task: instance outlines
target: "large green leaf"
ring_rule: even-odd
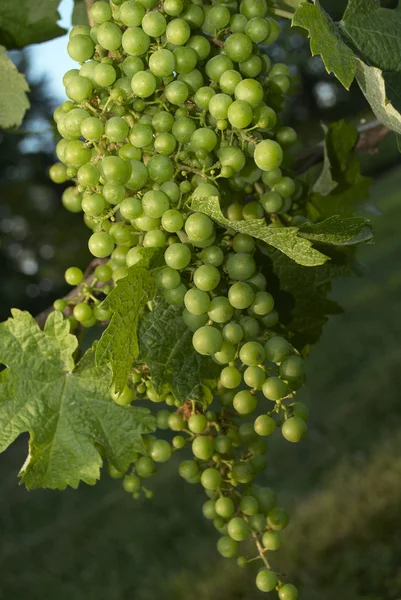
[[[309,214],[313,221],[325,219],[337,215],[344,217],[350,217],[354,214],[356,206],[368,197],[371,180],[362,175],[358,158],[353,151],[359,133],[354,126],[342,120],[331,124],[325,131],[325,159],[321,174],[312,189],[309,199],[308,208]],[[365,229],[365,233],[370,233]]]
[[[25,46],[35,43],[41,43],[65,34],[66,30],[60,27],[57,22],[60,18],[58,7],[61,0],[1,0],[0,5],[0,43],[6,46],[7,49],[23,48]]]
[[[348,89],[355,77],[357,65],[354,53],[344,42],[336,25],[330,17],[323,9],[320,5],[318,0],[314,0],[314,5],[304,1],[297,10],[293,18],[292,25],[307,29],[309,33],[311,49],[313,55],[319,54],[321,55],[326,68],[329,73],[334,73],[344,86]]]
[[[113,315],[109,324],[99,340],[96,352],[96,359],[99,364],[106,362],[110,364],[113,374],[113,381],[116,391],[121,392],[125,386],[132,364],[139,354],[137,331],[139,315],[144,306],[153,298],[156,292],[156,279],[157,269],[149,269],[150,260],[144,260],[128,269],[128,275],[118,281],[117,285],[102,304],[102,307],[112,311]]]
[[[30,432],[29,455],[20,472],[23,481],[29,489],[41,487],[63,489],[67,486],[77,487],[80,481],[93,485],[99,477],[103,458],[107,458],[117,469],[124,471],[132,461],[135,452],[143,449],[141,434],[153,431],[153,418],[146,409],[130,407],[119,407],[110,398],[111,372],[107,366],[96,367],[93,350],[89,350],[75,367],[73,353],[77,346],[77,339],[69,333],[69,324],[60,313],[50,313],[42,333],[33,317],[26,312],[12,310],[13,317],[0,325],[0,362],[8,367],[0,379],[0,452],[5,450],[23,432]]]
[[[268,279],[268,288],[275,298],[275,306],[279,313],[281,323],[289,330],[292,341],[298,349],[307,351],[308,346],[317,342],[321,335],[323,326],[331,315],[339,314],[343,312],[338,303],[330,299],[329,295],[333,278],[346,277],[352,274],[347,253],[333,251],[332,260],[323,265],[311,269],[297,264],[275,249],[264,247],[263,251],[266,256],[264,263],[264,270]]]
[[[393,81],[390,78],[390,90],[389,90],[381,70],[377,68],[368,66],[361,61],[358,62],[357,79],[358,83],[376,116],[385,126],[401,135],[401,114],[389,99],[390,96],[393,100],[395,94],[401,98],[401,82],[396,88]],[[398,80],[401,74],[394,74]],[[401,101],[397,103],[401,108]]]
[[[0,91],[0,128],[4,129],[19,126],[24,118],[25,113],[30,107],[30,103],[28,99],[27,94],[29,87],[24,75],[20,74],[14,64],[8,57],[3,46],[0,46],[0,78],[1,82]]]
[[[328,260],[326,256],[317,250],[313,248],[311,242],[298,236],[298,229],[294,227],[282,228],[269,228],[266,224],[265,219],[246,220],[233,222],[226,219],[221,211],[219,197],[199,198],[192,199],[191,209],[206,214],[227,229],[233,230],[250,235],[255,238],[261,240],[278,249],[296,262],[305,266],[314,266],[322,264]]]
[[[363,243],[371,242],[373,238],[372,226],[367,219],[360,217],[356,217],[342,218],[337,215],[334,215],[321,222],[317,223],[306,223],[300,227],[299,234],[300,235],[314,242],[337,246],[346,245],[353,245]]]
[[[139,331],[140,359],[144,361],[150,370],[152,377],[152,383],[158,393],[172,391],[175,397],[181,401],[192,400],[200,401],[206,405],[210,403],[213,397],[212,392],[216,385],[221,368],[208,357],[201,356],[194,349],[192,342],[193,333],[187,327],[182,317],[182,308],[169,305],[159,298],[152,301],[152,311],[148,313],[140,320]]]
[[[349,0],[347,8],[340,23],[335,23],[319,4],[319,0],[313,0],[313,5],[306,1],[301,4],[294,15],[293,23],[308,30],[313,54],[321,54],[326,69],[331,72],[348,88],[356,75],[360,87],[378,119],[385,125],[398,133],[400,132],[401,90],[401,38],[399,33],[401,29],[401,10],[381,8],[379,0]]]
[[[399,69],[401,53],[401,13],[390,9],[380,8],[380,0],[349,0],[348,6],[339,25],[343,33],[349,40],[365,64],[375,66],[384,71],[395,71]]]

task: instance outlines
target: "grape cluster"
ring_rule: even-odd
[[[66,281],[77,289],[76,295],[55,301],[54,309],[65,312],[73,326],[90,327],[111,317],[100,302],[142,257],[143,248],[157,248],[166,263],[157,276],[158,291],[167,303],[182,308],[182,317],[193,334],[193,349],[220,366],[216,410],[189,399],[182,404],[171,393],[157,394],[146,365],[136,365],[122,393],[110,392],[117,404],[128,405],[137,397],[172,406],[176,412],[158,411],[157,426],[177,433],[170,441],[146,437],[147,455],[138,455],[130,473],[122,474],[110,469],[112,476],[123,477],[124,488],[135,496],[152,494],[142,483],[156,471],[156,464],[165,462],[177,451],[190,446],[194,457],[180,463],[179,472],[189,483],[201,483],[209,497],[203,511],[221,534],[217,549],[225,558],[237,555],[239,542],[252,537],[263,565],[256,578],[257,588],[266,592],[276,588],[281,600],[295,600],[299,595],[294,585],[282,583],[267,561],[266,553],[280,547],[279,533],[288,523],[287,513],[277,506],[274,491],[256,486],[253,478],[266,468],[266,440],[278,426],[286,440],[298,443],[306,433],[307,408],[292,399],[305,380],[304,361],[287,339],[257,259],[258,241],[250,235],[219,227],[208,215],[191,209],[192,202],[217,197],[227,219],[234,223],[263,219],[268,227],[286,227],[299,212],[300,185],[288,171],[286,154],[298,137],[292,128],[283,126],[278,114],[291,85],[290,71],[285,64],[273,64],[263,49],[275,42],[281,30],[266,0],[232,0],[226,3],[197,0],[115,0],[109,4],[101,0],[94,3],[89,14],[95,25],[78,25],[71,30],[67,51],[80,67],[67,72],[63,79],[68,99],[53,114],[61,137],[56,149],[59,161],[49,169],[52,180],[59,183],[72,182],[61,198],[67,211],[84,212],[84,221],[92,232],[87,246],[98,263],[90,279],[77,267],[70,267],[65,274]],[[239,556],[238,565],[245,566],[249,559]]]

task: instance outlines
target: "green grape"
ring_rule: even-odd
[[[82,209],[87,215],[92,216],[96,216],[102,213],[106,206],[104,199],[100,194],[94,193],[95,194],[85,195],[82,200]]]
[[[304,421],[307,421],[309,416],[309,411],[308,407],[304,404],[300,402],[295,402],[290,405],[292,412],[293,416],[298,417]]]
[[[211,458],[214,452],[215,448],[214,440],[212,438],[205,436],[199,436],[194,439],[192,443],[192,451],[195,456],[200,459],[206,461]]]
[[[184,220],[181,212],[175,209],[171,209],[164,212],[162,216],[162,226],[167,232],[171,232],[173,233],[181,230],[184,224]]]
[[[205,70],[208,77],[212,80],[218,83],[222,74],[228,70],[233,70],[233,63],[228,56],[224,55],[220,55],[212,57],[206,64]]]
[[[187,289],[185,285],[182,282],[179,286],[171,290],[165,290],[163,295],[166,301],[171,304],[176,305],[183,305],[185,296]]]
[[[224,340],[232,344],[238,344],[242,340],[244,333],[242,327],[237,323],[231,322],[224,326],[222,333]]]
[[[232,469],[232,476],[234,480],[240,483],[247,483],[251,482],[254,476],[253,470],[251,464],[245,461],[240,462],[235,464]]]
[[[256,531],[260,532],[264,530],[266,526],[266,517],[261,513],[257,513],[257,514],[250,517],[249,522],[251,528]]]
[[[100,173],[98,169],[93,165],[88,163],[89,164],[82,165],[78,170],[77,175],[78,183],[84,187],[91,187],[97,185],[99,181],[100,177]]]
[[[256,585],[259,590],[263,592],[267,592],[271,591],[276,587],[278,580],[276,574],[271,570],[266,568],[262,568],[258,573],[256,577]]]
[[[249,535],[250,531],[248,523],[241,517],[233,517],[228,524],[228,533],[231,538],[236,541],[242,541],[246,539]]]
[[[164,192],[169,198],[172,203],[176,203],[179,201],[180,195],[180,189],[178,185],[173,181],[166,181],[168,182],[164,182],[160,187],[160,190]]]
[[[135,56],[140,56],[144,55],[147,51],[150,45],[150,39],[148,35],[139,27],[130,27],[123,33],[121,41],[122,46],[124,50],[128,55]]]
[[[157,440],[153,443],[150,454],[153,460],[158,463],[162,463],[166,462],[170,459],[172,452],[170,444],[164,440]]]
[[[273,310],[274,304],[274,300],[272,296],[268,292],[264,291],[257,291],[254,300],[250,308],[251,312],[259,316],[263,316],[269,313]]]
[[[260,219],[264,216],[262,207],[258,202],[252,201],[248,203],[243,207],[243,218],[246,220]]]
[[[195,130],[191,137],[191,144],[195,150],[203,149],[210,152],[214,149],[217,144],[217,136],[213,130],[207,127],[203,127]]]
[[[156,38],[162,36],[166,30],[167,23],[165,17],[161,12],[157,11],[153,11],[145,14],[142,20],[142,24],[141,25],[143,30],[148,36]]]
[[[257,389],[261,389],[262,386],[266,378],[266,374],[264,370],[260,367],[256,366],[249,366],[244,373],[244,380],[247,385],[252,388]]]
[[[219,553],[224,557],[229,558],[233,557],[237,554],[238,550],[238,542],[228,536],[224,536],[218,539],[217,545],[217,549]]]
[[[261,84],[257,80],[251,79],[244,79],[238,83],[235,89],[235,96],[236,100],[241,101],[245,101],[253,107],[256,107],[262,103],[264,93]],[[241,35],[240,33],[235,35]]]
[[[49,176],[51,180],[55,183],[64,183],[67,179],[67,172],[65,165],[64,165],[60,163],[55,163],[57,164],[52,165],[49,170]]]
[[[155,183],[162,184],[172,179],[174,172],[174,166],[172,162],[168,157],[160,155],[156,155],[151,157],[147,163],[147,167],[150,177]]]
[[[145,193],[142,199],[142,205],[144,213],[148,216],[153,218],[157,218],[161,217],[167,211],[169,207],[169,200],[167,195],[160,191],[156,190],[152,190]]]
[[[230,20],[230,30],[233,32],[244,32],[248,20],[244,15],[237,13],[233,14]]]
[[[129,126],[127,122],[123,119],[119,117],[112,117],[106,122],[105,129],[105,134],[108,139],[113,142],[120,142],[127,138],[129,131]]]
[[[227,271],[230,278],[236,280],[243,281],[248,279],[254,275],[256,269],[256,265],[254,259],[249,254],[245,253],[237,253],[230,256],[226,264]]]
[[[279,336],[273,337],[265,343],[265,353],[267,360],[277,363],[281,363],[282,361],[288,357],[291,347],[287,340]]]
[[[215,245],[211,245],[203,250],[200,254],[201,260],[206,264],[210,264],[216,267],[220,266],[223,262],[224,258],[224,254],[221,248]]]
[[[170,267],[167,267],[158,273],[157,280],[158,284],[165,289],[169,290],[177,288],[181,282],[181,278],[179,273],[177,270]]]
[[[216,288],[220,281],[220,273],[218,269],[212,265],[206,264],[198,267],[194,273],[193,280],[197,288],[203,291],[211,291]]]
[[[112,85],[115,81],[117,77],[116,71],[112,65],[100,63],[95,68],[93,73],[93,77],[94,81],[98,86],[103,87],[107,87]]]
[[[131,165],[117,156],[106,156],[100,161],[99,166],[101,175],[107,182],[115,185],[120,184],[124,184],[130,181],[131,171]],[[138,161],[131,161],[132,166]]]
[[[198,60],[203,60],[207,58],[210,54],[211,48],[209,40],[203,36],[195,35],[196,36],[191,36],[186,45],[188,47],[192,48],[196,53],[198,57]]]
[[[186,442],[185,438],[182,436],[175,436],[172,441],[172,443],[173,447],[177,449],[181,449],[185,446]]]
[[[102,136],[104,132],[104,126],[103,122],[99,119],[95,117],[88,117],[83,119],[80,125],[80,131],[83,137],[91,141],[95,141],[99,140]]]
[[[259,507],[257,499],[252,496],[243,496],[240,502],[240,506],[239,507],[242,513],[243,513],[248,516],[252,516],[257,514],[259,509]]]
[[[82,63],[92,58],[94,51],[94,44],[90,37],[86,35],[78,34],[70,39],[67,45],[67,51],[70,57],[77,62]]]
[[[111,51],[117,50],[121,46],[122,40],[122,33],[120,29],[116,24],[109,22],[105,22],[100,25],[97,30],[96,34],[97,38],[97,42],[105,49]]]
[[[99,306],[95,306],[93,310],[93,314],[95,318],[99,321],[106,321],[110,319],[112,314],[109,310],[102,308]]]
[[[229,452],[232,446],[232,443],[229,437],[224,435],[220,435],[216,437],[215,442],[215,451],[221,454],[225,454]]]
[[[170,428],[174,431],[179,431],[185,429],[185,422],[181,414],[177,413],[174,413],[170,415],[168,422]]]
[[[81,141],[76,140],[72,140],[74,141],[69,141],[65,148],[65,161],[67,165],[79,168],[81,166],[89,161],[91,157],[91,153],[89,149],[84,147]]]
[[[248,366],[256,366],[262,363],[265,358],[265,354],[263,346],[259,343],[254,341],[250,341],[245,343],[240,350],[239,356],[242,363]]]
[[[232,126],[236,128],[243,129],[249,126],[252,121],[253,117],[253,113],[252,106],[248,102],[240,100],[236,100],[229,106],[228,111],[228,120]],[[259,164],[257,165],[261,168]]]
[[[208,310],[210,305],[210,298],[208,294],[204,291],[195,288],[191,288],[191,289],[187,291],[184,300],[185,306],[188,311],[193,314],[197,315],[201,315],[205,314]]]
[[[78,192],[77,188],[69,187],[63,192],[62,199],[63,206],[69,211],[75,213],[82,211],[81,201],[82,203],[82,196]]]
[[[143,18],[145,14],[145,10],[144,6],[140,3],[134,0],[129,0],[121,5],[119,16],[120,14],[120,19],[124,25],[131,27],[137,27],[141,25]]]
[[[235,409],[239,414],[244,415],[248,415],[252,413],[256,409],[257,403],[256,396],[252,395],[248,390],[242,390],[236,394],[233,401],[233,405]]]
[[[229,363],[235,359],[236,353],[236,349],[234,345],[228,342],[223,341],[221,348],[218,352],[214,353],[214,357],[219,364],[225,364]]]
[[[89,250],[94,257],[99,258],[103,258],[109,256],[112,252],[114,248],[114,243],[112,237],[108,233],[104,232],[98,232],[91,235],[88,244]]]
[[[270,551],[274,551],[278,549],[280,546],[280,538],[278,533],[274,531],[268,531],[263,534],[262,541],[263,545],[266,549]]]
[[[121,406],[125,406],[131,404],[131,403],[134,399],[134,392],[131,388],[126,385],[125,385],[121,393],[117,393],[113,390],[112,389],[111,396],[115,403],[116,403]]]
[[[283,586],[279,588],[278,594],[280,600],[297,600],[299,595],[298,590],[294,585],[290,584],[284,584]]]
[[[232,306],[227,298],[223,296],[218,296],[213,298],[208,309],[208,315],[211,320],[217,323],[224,323],[231,320],[234,310]]]
[[[234,172],[240,171],[245,165],[246,160],[244,155],[242,151],[238,148],[234,147],[219,148],[218,154],[219,160],[222,166],[231,167]]]
[[[222,336],[219,330],[212,326],[206,325],[199,328],[194,334],[192,339],[193,345],[195,349],[199,354],[206,355],[211,355],[217,353],[221,349],[223,342]]]
[[[251,55],[253,46],[250,38],[243,33],[237,32],[229,36],[226,40],[224,46],[224,50],[226,55],[234,62],[240,62],[247,59]]]
[[[94,21],[100,24],[110,20],[112,17],[112,12],[110,6],[107,2],[101,1],[97,1],[91,6],[90,11],[90,15]]]
[[[294,416],[286,420],[283,424],[281,429],[283,437],[287,440],[291,442],[298,442],[302,440],[306,435],[307,427],[304,420],[296,416]]]
[[[272,191],[264,194],[260,199],[260,203],[264,210],[268,213],[276,213],[280,211],[283,207],[283,199],[276,191]]]
[[[271,376],[266,379],[262,387],[262,391],[264,396],[268,399],[273,401],[277,401],[283,398],[288,395],[289,391],[287,384],[281,379],[275,376]]]
[[[123,487],[125,491],[132,493],[140,490],[141,488],[141,481],[139,477],[134,474],[130,474],[125,476],[123,482]]]
[[[273,530],[278,531],[284,529],[288,525],[289,519],[288,515],[283,509],[279,507],[275,507],[270,510],[267,515],[267,520],[268,524]]]
[[[277,168],[281,165],[283,158],[283,152],[280,145],[276,142],[272,140],[264,140],[257,144],[255,149],[254,158],[256,165],[263,171],[270,171]]]
[[[236,367],[225,367],[221,372],[220,377],[220,381],[223,386],[229,389],[233,389],[237,388],[240,384],[242,380],[242,376],[240,372]]]
[[[142,214],[142,205],[139,199],[134,197],[130,197],[124,199],[119,206],[120,214],[126,219],[131,220],[135,219]]]
[[[188,420],[188,428],[194,433],[199,434],[204,432],[207,426],[207,420],[205,416],[201,414],[192,414]]]
[[[103,197],[108,203],[113,204],[120,204],[124,200],[126,193],[125,187],[120,184],[110,184],[106,183],[103,187],[102,192]]]
[[[190,240],[194,242],[202,242],[208,239],[213,234],[214,230],[214,226],[212,220],[208,216],[201,213],[192,213],[187,219],[185,223],[185,230]]]
[[[65,271],[65,275],[64,276],[66,281],[69,285],[76,286],[82,282],[84,277],[82,270],[77,267],[70,267]]]
[[[217,469],[211,468],[207,468],[202,474],[200,480],[203,487],[207,490],[214,490],[219,488],[221,484],[222,480],[221,474]]]
[[[217,515],[215,508],[215,502],[212,500],[207,500],[203,505],[202,510],[203,514],[207,519],[212,520],[216,519]]]
[[[148,247],[164,247],[166,244],[166,238],[165,234],[161,231],[156,229],[146,233],[143,239],[143,246]]]
[[[157,81],[155,77],[152,73],[145,71],[140,71],[135,73],[131,81],[131,88],[135,95],[141,98],[147,98],[152,95],[155,91],[157,86]]]
[[[231,306],[237,309],[244,309],[249,307],[253,302],[255,297],[255,293],[249,284],[241,281],[235,283],[229,288],[228,295],[228,299]]]
[[[258,435],[263,436],[267,436],[272,434],[276,428],[276,424],[273,418],[268,415],[261,415],[255,420],[254,427],[255,431]]]
[[[67,302],[63,299],[58,299],[54,301],[53,306],[56,311],[63,312],[67,306]]]
[[[166,30],[166,37],[168,42],[177,46],[181,46],[185,44],[188,40],[190,36],[191,32],[190,28],[188,24],[185,20],[181,19],[172,19],[168,24]]]
[[[92,308],[87,304],[83,303],[79,303],[74,307],[73,312],[73,314],[77,321],[81,323],[91,319],[92,315]]]
[[[166,249],[164,256],[167,266],[179,270],[183,269],[188,266],[191,260],[191,252],[189,248],[185,244],[179,243],[174,243]]]
[[[305,378],[305,367],[303,359],[299,356],[291,355],[283,361],[280,365],[280,376],[292,386],[298,386],[302,384]]]
[[[143,478],[147,478],[153,475],[155,471],[155,463],[150,457],[142,456],[136,461],[135,465],[136,471],[139,477]]]
[[[266,328],[271,328],[273,327],[278,323],[279,319],[278,314],[276,310],[272,310],[269,314],[265,316],[261,319],[263,323]]]

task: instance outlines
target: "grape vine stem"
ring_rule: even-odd
[[[92,17],[91,18],[90,10],[95,1],[96,0],[85,0],[85,4],[86,10],[88,17],[88,21],[90,26],[93,27],[95,23]]]
[[[84,278],[82,282],[71,290],[62,298],[67,301],[78,296],[82,291],[85,285],[89,285],[93,282],[94,276],[94,271],[97,266],[105,263],[109,259],[94,258],[89,264],[86,269],[84,273]],[[54,310],[53,305],[51,305],[40,313],[34,317],[40,328],[43,328],[47,318],[50,313]]]
[[[378,145],[391,131],[383,125],[377,120],[373,120],[368,122],[361,122],[357,127],[359,133],[359,137],[354,148],[357,150],[366,151],[370,153],[376,153]],[[323,161],[324,157],[324,139],[323,141],[299,154],[296,160],[294,171],[296,176],[303,173],[313,166]]]

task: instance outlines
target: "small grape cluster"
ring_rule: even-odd
[[[301,440],[306,432],[307,408],[292,399],[306,377],[303,359],[287,340],[265,278],[257,261],[258,241],[248,233],[235,233],[234,223],[263,219],[267,227],[286,227],[299,214],[301,187],[285,166],[287,150],[298,139],[293,128],[283,126],[278,115],[291,84],[289,69],[285,64],[273,64],[263,49],[276,41],[280,28],[266,0],[236,0],[226,3],[197,0],[115,0],[109,4],[101,0],[93,4],[90,13],[94,26],[78,25],[71,30],[67,53],[81,65],[67,72],[63,79],[68,99],[53,114],[61,137],[56,150],[60,162],[51,167],[50,176],[56,183],[73,182],[63,193],[62,202],[68,211],[84,213],[84,221],[92,232],[87,245],[98,264],[89,278],[77,267],[70,267],[65,274],[66,281],[77,288],[75,296],[55,301],[54,307],[69,317],[72,326],[90,327],[112,316],[100,303],[129,269],[142,260],[144,248],[158,248],[166,263],[156,276],[159,292],[167,303],[182,308],[182,318],[193,334],[193,349],[220,366],[216,410],[189,399],[182,404],[172,393],[158,394],[146,365],[136,365],[121,395],[111,391],[112,399],[124,406],[141,397],[176,408],[174,413],[164,409],[157,413],[157,426],[177,433],[170,442],[150,436],[146,438],[147,455],[138,455],[130,473],[122,474],[110,468],[111,475],[123,478],[123,487],[137,498],[141,492],[151,495],[141,482],[155,472],[157,463],[164,463],[176,452],[191,445],[193,459],[181,461],[179,472],[189,483],[201,483],[209,497],[203,510],[221,534],[217,548],[224,557],[237,555],[239,542],[252,537],[264,566],[257,575],[257,587],[264,592],[276,588],[281,600],[295,600],[299,595],[294,585],[282,583],[267,562],[266,553],[279,548],[279,531],[288,524],[288,516],[276,503],[274,491],[256,486],[253,478],[266,468],[266,438],[279,426],[284,437],[293,443]],[[234,229],[219,227],[208,215],[191,209],[192,203],[214,197]],[[249,560],[241,556],[237,563],[243,567]],[[261,415],[246,421],[257,410]]]

